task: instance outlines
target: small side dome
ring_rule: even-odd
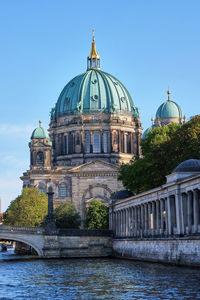
[[[131,191],[127,190],[122,190],[115,192],[111,198],[113,199],[111,200],[120,200],[131,197],[131,196],[135,196],[134,195]]]
[[[196,159],[189,159],[181,163],[174,169],[173,173],[188,172],[200,172],[200,160]]]
[[[145,139],[147,134],[152,130],[152,126],[148,128],[143,132],[142,137],[142,139]]]
[[[41,125],[41,123],[43,122],[39,121],[39,127],[35,128],[33,132],[32,131],[31,139],[49,139],[49,135],[46,129],[44,129]]]
[[[183,117],[181,108],[180,107],[177,103],[171,100],[169,95],[172,93],[168,90],[167,92],[168,96],[168,100],[161,104],[158,109],[156,113],[156,119],[173,118],[181,118]]]

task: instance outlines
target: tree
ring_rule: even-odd
[[[47,197],[45,193],[40,193],[38,189],[34,188],[24,188],[21,195],[19,196],[14,200],[13,200],[3,216],[4,224],[10,225],[33,226],[37,226],[42,222],[44,218],[47,214],[48,208],[48,202]]]
[[[143,192],[147,190],[161,185],[166,182],[165,176],[171,173],[176,166],[183,161],[191,158],[200,159],[200,116],[195,116],[188,122],[181,126],[177,124],[170,124],[163,127],[155,128],[148,133],[145,139],[141,140],[142,158],[134,158],[130,164],[122,165],[119,171],[119,178],[123,183],[125,187],[132,190],[133,192],[138,193]]]
[[[89,206],[86,210],[85,226],[89,229],[108,229],[109,225],[108,214],[108,209],[105,204],[104,204],[100,201],[96,199],[95,199],[91,201]]]
[[[58,228],[79,228],[80,226],[80,216],[78,212],[76,210],[74,204],[69,202],[67,202],[60,204],[55,210],[55,216],[56,224]]]

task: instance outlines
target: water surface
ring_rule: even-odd
[[[187,268],[165,265],[132,261],[119,259],[43,259],[28,259],[24,257],[18,257],[12,254],[12,250],[5,253],[0,252],[0,299],[79,299],[200,299],[200,269]]]

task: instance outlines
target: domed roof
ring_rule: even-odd
[[[41,126],[41,121],[39,121],[39,127],[35,128],[32,133],[31,138],[32,139],[49,139],[49,135],[47,131],[47,130],[42,127]]]
[[[161,104],[158,109],[156,113],[156,119],[163,118],[182,118],[182,111],[179,105],[173,101],[171,101],[169,95],[172,93],[169,91],[167,91],[168,96],[168,100]]]
[[[59,97],[55,107],[51,112],[51,118],[54,119],[62,116],[76,114],[83,114],[103,112],[104,113],[127,113],[139,117],[138,109],[134,105],[133,101],[129,93],[123,84],[115,77],[101,70],[100,65],[100,57],[97,53],[96,49],[96,45],[94,37],[94,30],[93,33],[92,49],[89,57],[88,55],[87,71],[73,78],[63,89]]]
[[[131,197],[131,196],[135,196],[134,195],[131,191],[127,190],[122,190],[115,192],[113,196],[112,197],[113,200],[119,200]]]
[[[147,134],[148,133],[152,130],[152,126],[151,126],[145,130],[142,135],[142,139],[145,139]]]
[[[77,113],[82,113],[84,114],[96,112],[113,113],[130,113],[138,117],[138,109],[134,105],[133,101],[129,93],[122,83],[117,79],[113,76],[107,73],[97,69],[89,69],[84,73],[79,75],[74,78],[65,86],[60,95],[56,104],[55,111],[55,117],[57,118],[64,115],[69,115]]]
[[[200,172],[200,160],[196,159],[189,159],[181,163],[174,169],[173,173],[180,172]]]

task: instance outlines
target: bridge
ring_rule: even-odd
[[[5,240],[12,241],[21,242],[30,246],[34,249],[39,257],[44,258],[72,257],[105,257],[111,255],[112,251],[112,242],[111,231],[107,230],[96,230],[62,229],[57,229],[56,232],[49,234],[51,233],[46,232],[45,228],[37,227],[9,226],[4,225],[0,225],[0,240]]]

